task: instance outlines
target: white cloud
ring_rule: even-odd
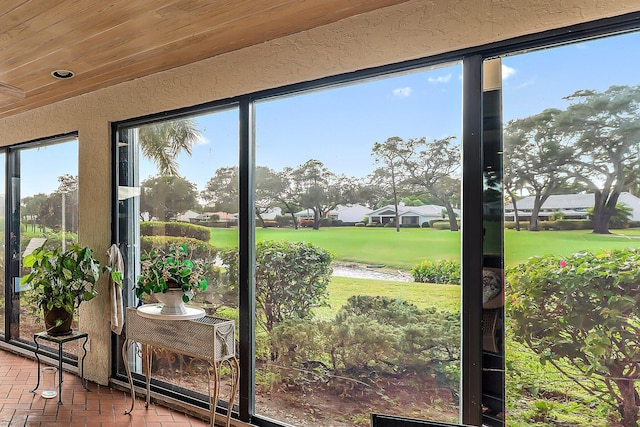
[[[516,74],[517,71],[513,68],[507,66],[503,64],[502,65],[502,79],[505,80],[512,76],[512,75]]]
[[[449,82],[452,76],[451,74],[448,74],[444,76],[434,77],[436,78],[430,77],[428,78],[428,82],[431,83],[436,84],[445,83]]]
[[[515,88],[516,89],[521,89],[525,87],[530,86],[535,84],[535,79],[531,79],[522,83]]]
[[[411,95],[412,89],[411,87],[405,87],[403,88],[398,88],[393,90],[393,94],[398,97],[407,97]]]
[[[199,136],[198,134],[197,140],[195,143],[195,144],[200,145],[205,145],[210,143],[210,142],[204,135],[200,134]]]

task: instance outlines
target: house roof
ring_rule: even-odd
[[[444,206],[436,205],[408,206],[398,205],[398,212],[399,216],[411,215],[424,216],[441,216],[443,209],[447,209]],[[395,209],[394,205],[387,205],[377,209],[368,213],[369,216],[388,215],[395,215]]]
[[[562,210],[568,210],[585,209],[593,207],[595,203],[595,198],[594,194],[565,194],[561,195],[552,195],[546,200],[542,206],[543,209]],[[517,201],[517,207],[519,211],[522,210],[532,209],[534,204],[535,196],[529,196]],[[640,204],[640,199],[626,192],[622,192],[618,201],[623,201],[627,204],[633,204],[635,199]],[[505,211],[513,211],[513,203],[505,205]]]

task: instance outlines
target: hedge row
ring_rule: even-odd
[[[190,249],[194,258],[214,258],[217,254],[217,248],[207,242],[193,238],[187,237],[165,236],[141,236],[140,240],[141,246],[141,251],[147,251],[154,247],[158,247],[167,248],[172,243],[185,243]]]
[[[205,242],[209,242],[210,238],[210,229],[204,226],[180,222],[144,221],[140,223],[140,234],[143,236],[167,236],[193,238]]]
[[[412,268],[411,273],[415,282],[426,283],[449,284],[454,284],[459,285],[461,282],[461,268],[459,262],[451,260],[440,260],[438,261],[424,261]]]

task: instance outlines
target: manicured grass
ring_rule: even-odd
[[[429,229],[403,229],[398,233],[393,228],[374,228],[334,227],[317,230],[307,229],[296,230],[272,228],[256,230],[256,241],[273,240],[307,241],[330,251],[338,260],[388,266],[396,268],[409,269],[423,260],[460,259],[460,232]],[[602,249],[621,249],[631,247],[640,247],[640,229],[627,229],[623,230],[613,230],[611,235],[596,235],[587,230],[565,231],[543,231],[537,232],[505,230],[506,265],[515,265],[524,261],[531,256],[548,254],[566,255],[585,250],[596,251]],[[237,246],[238,236],[237,229],[220,229],[212,228],[211,233],[211,243],[218,248]]]
[[[383,296],[395,298],[401,298],[421,308],[436,307],[441,310],[453,312],[460,311],[461,287],[456,285],[444,285],[408,282],[401,282],[341,277],[333,276],[328,289],[330,307],[324,307],[314,310],[316,317],[324,319],[333,318],[339,308],[346,304],[349,297],[356,295]]]

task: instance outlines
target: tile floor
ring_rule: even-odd
[[[57,404],[58,398],[45,399],[40,396],[41,388],[34,393],[29,392],[37,384],[37,365],[35,361],[5,351],[0,349],[0,427],[28,426],[39,427],[64,427],[85,426],[96,427],[119,426],[162,427],[168,426],[177,427],[208,427],[208,422],[153,404],[145,410],[143,400],[137,399],[135,410],[131,415],[125,415],[123,411],[131,406],[130,394],[93,383],[89,381],[87,385],[91,392],[87,391],[82,387],[80,377],[64,371],[62,391],[62,405]]]

